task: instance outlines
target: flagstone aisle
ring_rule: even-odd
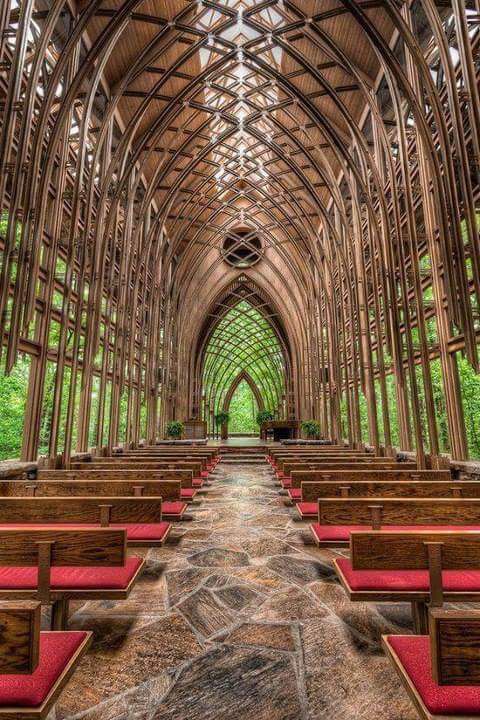
[[[48,720],[83,718],[94,720],[282,720],[352,719],[413,720],[417,717],[382,652],[379,643],[381,632],[400,632],[411,627],[408,606],[351,604],[334,578],[329,561],[335,551],[320,551],[309,543],[308,525],[296,521],[293,510],[280,498],[268,465],[219,464],[200,504],[192,510],[193,520],[178,525],[167,547],[145,551],[149,566],[128,600],[121,602],[88,602],[75,608],[70,627],[92,629],[95,634],[94,644]]]

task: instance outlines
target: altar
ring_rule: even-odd
[[[300,427],[300,422],[295,420],[285,420],[281,421],[269,421],[262,424],[260,431],[260,438],[265,441],[270,437],[276,442],[280,442],[281,440],[292,439],[296,439],[299,437]]]

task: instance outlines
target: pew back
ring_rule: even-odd
[[[429,544],[436,543],[441,543],[441,554],[442,570],[464,570],[480,568],[480,532],[470,531],[462,532],[458,531],[444,532],[446,531],[389,532],[353,532],[350,537],[350,553],[352,568],[356,570],[425,570],[429,568]]]
[[[312,503],[321,498],[348,497],[444,497],[480,497],[480,483],[473,481],[424,481],[392,481],[382,482],[344,481],[326,482],[302,482],[301,486],[302,494],[302,501]]]
[[[0,494],[5,497],[26,496],[36,495],[36,497],[75,496],[93,497],[110,496],[138,496],[161,497],[164,501],[180,500],[181,485],[179,481],[171,480],[157,481],[143,480],[142,482],[128,481],[121,479],[97,480],[88,480],[78,479],[72,481],[59,479],[54,479],[47,481],[42,480],[34,481],[4,481],[0,483]]]
[[[460,526],[480,524],[480,499],[433,498],[339,498],[337,499],[320,499],[318,506],[319,511],[318,516],[320,525],[370,525],[375,517],[381,525],[397,525],[436,524]]]
[[[341,482],[345,484],[350,484],[351,482],[362,481],[366,482],[417,481],[421,480],[422,482],[439,481],[447,482],[452,479],[449,471],[445,471],[408,469],[395,469],[383,470],[366,468],[360,470],[357,468],[352,470],[296,470],[291,473],[292,483],[292,487],[301,487],[303,483],[314,482]]]
[[[104,523],[104,518],[108,516],[110,523],[156,523],[161,521],[161,499],[148,497],[65,497],[61,496],[44,498],[24,497],[14,497],[0,498],[0,523],[53,523],[57,524],[76,523]]]
[[[480,685],[480,663],[478,651],[480,644],[480,611],[447,611],[433,608],[430,612],[430,626],[432,673],[434,681],[439,685],[445,685],[476,686]]]

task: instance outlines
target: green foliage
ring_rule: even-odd
[[[274,419],[274,414],[272,411],[268,410],[263,410],[258,412],[256,418],[257,424],[261,426],[263,423],[271,421]]]
[[[166,431],[168,437],[175,438],[179,438],[183,435],[184,429],[184,424],[179,421],[171,421],[167,424]]]
[[[229,422],[229,413],[224,411],[221,411],[215,415],[215,419],[218,426],[226,424]]]
[[[480,459],[480,376],[476,374],[467,359],[457,352],[457,361],[462,392],[462,396],[468,447],[471,459]]]
[[[10,375],[6,377],[1,371],[0,378],[0,459],[18,459],[20,456],[28,383],[30,360],[27,356],[20,356]]]
[[[306,434],[308,438],[315,438],[319,436],[320,430],[320,425],[318,421],[314,420],[310,420],[301,422],[301,430]]]
[[[230,403],[230,411],[229,432],[235,434],[258,434],[258,425],[256,424],[255,417],[257,410],[257,406],[256,401],[250,386],[246,381],[241,381],[237,387]]]

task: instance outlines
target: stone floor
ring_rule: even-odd
[[[193,511],[193,520],[178,524],[167,547],[145,551],[149,566],[128,600],[121,602],[89,602],[75,608],[70,627],[92,629],[96,635],[93,645],[48,720],[213,720],[276,720],[351,719],[414,720],[417,716],[379,647],[381,633],[402,632],[411,628],[408,606],[351,604],[333,576],[330,561],[335,551],[320,551],[309,543],[308,526],[296,520],[292,509],[280,497],[268,465],[226,465],[218,464],[213,481]]]

